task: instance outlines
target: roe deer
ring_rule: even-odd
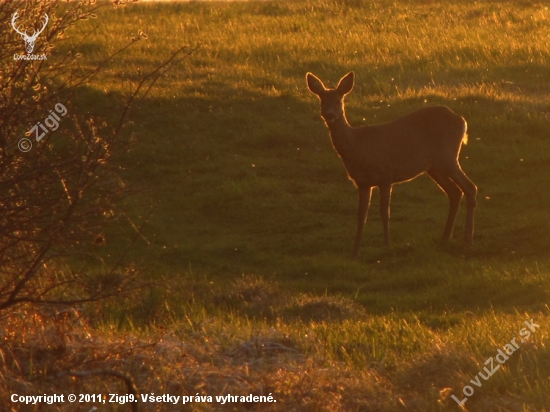
[[[321,115],[329,129],[333,146],[343,161],[349,177],[358,188],[359,196],[358,222],[352,257],[357,258],[364,226],[371,197],[372,187],[378,187],[380,196],[380,209],[386,246],[390,244],[389,228],[390,200],[393,184],[411,180],[423,173],[427,173],[446,194],[450,202],[450,209],[442,237],[445,242],[451,238],[460,201],[464,192],[467,203],[467,213],[464,239],[466,243],[472,244],[474,227],[474,210],[476,206],[477,187],[463,172],[458,161],[461,145],[467,142],[467,124],[464,118],[456,114],[447,107],[425,107],[386,124],[371,126],[351,127],[346,118],[344,108],[344,98],[354,87],[354,73],[350,72],[341,79],[336,89],[327,89],[319,78],[308,72],[306,76],[308,89],[321,99]]]

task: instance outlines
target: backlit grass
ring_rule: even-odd
[[[181,44],[203,43],[199,51],[165,76],[141,108],[135,152],[125,161],[127,179],[148,189],[144,196],[131,200],[136,212],[155,208],[146,236],[153,244],[146,248],[159,272],[169,273],[191,267],[214,276],[224,274],[257,273],[311,288],[311,279],[330,278],[329,288],[352,293],[361,283],[360,276],[374,277],[386,268],[398,280],[411,271],[434,273],[442,271],[462,278],[476,271],[503,272],[516,265],[536,271],[545,268],[549,243],[545,213],[548,151],[548,83],[544,81],[548,54],[548,8],[535,2],[518,4],[457,2],[441,5],[345,1],[317,2],[143,5],[114,10],[107,8],[82,31],[99,23],[101,28],[82,46],[88,63],[123,44],[141,28],[150,37],[119,58],[97,82],[96,89],[116,96],[128,90],[131,78],[135,80]],[[375,195],[363,245],[362,262],[356,266],[347,261],[355,224],[356,194],[329,142],[327,129],[319,118],[318,100],[305,89],[304,73],[309,70],[335,82],[350,69],[357,73],[357,86],[348,99],[348,116],[353,125],[386,121],[426,104],[445,104],[468,119],[470,140],[460,157],[464,169],[479,187],[475,249],[466,251],[459,242],[464,215],[459,215],[456,239],[450,246],[437,245],[447,211],[447,199],[427,177],[395,188],[392,207],[393,250],[383,249]],[[94,111],[110,110],[108,105],[94,105]],[[305,268],[314,266],[320,273],[316,276]]]
[[[103,321],[152,328],[169,325],[172,340],[206,347],[193,365],[211,396],[221,390],[206,367],[234,374],[230,386],[237,392],[257,391],[260,380],[280,401],[273,410],[426,411],[459,410],[450,393],[462,399],[461,390],[482,368],[484,361],[519,333],[524,321],[533,318],[542,328],[464,405],[470,411],[541,411],[550,409],[548,333],[549,268],[550,82],[550,10],[544,2],[454,1],[440,3],[425,1],[309,1],[280,2],[144,4],[115,9],[107,7],[75,29],[65,47],[78,43],[83,33],[100,26],[79,48],[82,64],[90,67],[143,30],[149,36],[115,59],[78,98],[80,108],[115,120],[117,102],[131,90],[131,85],[181,45],[202,43],[199,49],[166,74],[142,103],[131,130],[138,136],[133,151],[120,161],[125,179],[143,191],[126,202],[129,215],[138,222],[152,210],[150,220],[130,257],[145,261],[156,288],[131,301],[104,310]],[[461,245],[464,210],[458,216],[455,237],[447,246],[439,243],[448,208],[446,196],[426,177],[394,187],[391,223],[393,247],[384,248],[376,193],[373,200],[359,261],[350,261],[356,210],[356,192],[332,147],[319,113],[319,102],[305,87],[305,73],[310,70],[332,86],[351,69],[356,72],[356,87],[347,99],[348,120],[354,125],[384,122],[426,105],[447,105],[468,120],[469,144],[462,150],[461,166],[479,188],[474,247]],[[115,231],[107,235],[104,256],[117,256],[130,235]],[[160,359],[150,375],[176,381],[176,370]]]

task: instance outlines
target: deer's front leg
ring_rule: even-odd
[[[354,247],[352,257],[354,259],[358,258],[358,254],[364,227],[370,202],[372,189],[370,186],[359,186],[358,189],[359,197],[359,201],[357,229],[355,239]]]
[[[390,214],[390,203],[392,187],[390,183],[389,185],[379,185],[380,207],[380,211],[383,228],[385,245],[390,246],[389,222]]]

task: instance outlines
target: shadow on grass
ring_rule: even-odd
[[[517,307],[537,307],[549,297],[542,275],[535,283],[518,284],[519,276],[510,281],[502,274],[519,269],[523,261],[532,270],[539,261],[548,264],[548,225],[541,214],[533,213],[537,220],[525,223],[513,218],[520,211],[527,215],[539,209],[539,203],[527,201],[530,187],[543,185],[544,175],[520,177],[509,187],[510,177],[491,173],[492,168],[515,160],[516,155],[499,150],[500,158],[468,165],[468,172],[481,188],[492,187],[495,182],[516,201],[478,209],[478,229],[474,248],[467,248],[457,239],[448,244],[440,244],[416,232],[399,233],[412,244],[397,243],[392,249],[368,248],[358,264],[343,264],[355,225],[356,194],[331,146],[327,131],[320,119],[317,99],[302,100],[285,91],[282,84],[259,78],[257,86],[246,90],[223,82],[199,87],[185,86],[180,93],[190,95],[185,98],[146,98],[134,115],[136,142],[133,152],[121,161],[126,180],[144,188],[145,195],[136,197],[128,206],[132,214],[139,215],[149,207],[156,209],[144,234],[150,243],[138,245],[135,253],[157,262],[160,272],[175,273],[190,266],[219,280],[242,273],[273,275],[284,285],[299,285],[300,291],[312,290],[351,295],[361,287],[357,300],[375,312],[409,309],[447,310],[488,309],[496,305],[508,310]],[[121,96],[87,89],[78,97],[83,110],[95,109],[108,118],[117,118],[113,102],[125,100]],[[467,113],[479,113],[479,106],[493,113],[501,113],[514,103],[473,96],[453,102]],[[477,158],[479,153],[491,151],[487,143],[494,137],[506,142],[500,131],[498,137],[487,133],[482,141],[468,145],[468,157]],[[383,109],[389,119],[422,105],[415,98]],[[529,124],[531,113],[519,111],[502,121],[513,121],[515,125]],[[441,209],[441,195],[424,197],[423,210]],[[490,283],[479,282],[475,270],[491,265]],[[545,136],[547,123],[541,121],[533,126],[535,136]],[[400,219],[400,228],[405,229],[418,218],[407,214]],[[486,173],[483,182],[475,178],[477,171]],[[346,72],[342,67],[331,66],[330,71]],[[474,131],[481,114],[470,122]],[[530,139],[519,149],[528,151]],[[451,281],[457,275],[466,281]],[[321,279],[326,279],[322,286],[314,284]],[[364,109],[367,117],[373,109]],[[106,249],[118,247],[111,243]]]

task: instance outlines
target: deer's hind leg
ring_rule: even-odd
[[[450,203],[447,221],[443,232],[442,239],[444,241],[448,241],[452,236],[457,213],[459,208],[460,201],[462,197],[462,189],[447,176],[443,173],[433,168],[426,172],[446,194]]]
[[[450,172],[449,177],[454,183],[460,187],[466,198],[467,206],[466,226],[465,230],[464,239],[467,244],[473,244],[474,220],[474,211],[477,205],[476,195],[477,197],[477,187],[466,175],[461,169],[458,163],[455,168]]]
[[[383,228],[384,238],[384,242],[386,246],[390,246],[390,234],[389,230],[390,208],[390,203],[392,187],[391,184],[379,185],[380,207],[380,212]]]
[[[466,198],[466,229],[464,232],[464,241],[470,245],[474,242],[474,211],[477,205],[476,195],[477,197],[477,187],[462,170],[455,159],[451,164],[450,160],[445,164],[440,164],[435,169],[442,174],[453,181],[460,189]]]

